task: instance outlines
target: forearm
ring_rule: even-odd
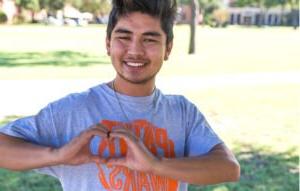
[[[234,156],[227,153],[224,153],[217,151],[204,156],[199,157],[195,157],[172,159],[168,159],[164,158],[154,165],[153,174],[168,177],[174,179],[179,180],[193,184],[202,184],[200,185],[215,184],[225,182],[229,182],[238,181],[240,173],[239,163],[235,160]]]
[[[53,148],[40,146],[29,143],[17,138],[15,138],[0,134],[0,168],[4,168],[12,170],[19,170],[17,171],[39,168],[47,166],[56,165],[55,152],[56,152]]]

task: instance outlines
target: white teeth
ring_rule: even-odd
[[[126,62],[127,65],[134,67],[139,67],[144,65],[144,63],[136,63],[130,62]]]

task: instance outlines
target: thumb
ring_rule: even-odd
[[[95,155],[91,155],[89,158],[91,162],[93,162],[97,164],[101,164],[102,162],[102,164],[107,162],[107,159],[103,158],[99,157],[101,156]]]
[[[106,159],[106,164],[110,166],[116,165],[119,166],[126,166],[126,158],[124,157],[121,157],[117,158],[110,158]]]

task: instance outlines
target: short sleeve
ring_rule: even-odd
[[[44,108],[36,115],[23,118],[17,120],[6,125],[2,128],[0,128],[0,133],[2,133],[11,136],[20,138],[32,143],[44,146],[48,146],[55,147],[57,146],[57,141],[55,133],[55,129],[53,125],[53,120],[52,116],[51,105],[48,105],[48,106]]]
[[[187,124],[186,130],[187,128],[187,133],[185,151],[185,156],[198,156],[203,155],[207,153],[216,145],[222,143],[222,141],[210,126],[205,118],[195,105],[188,102],[186,114]]]
[[[23,118],[19,119],[8,124],[1,128],[0,129],[0,133],[14,137],[20,138],[28,142],[39,145],[43,146],[56,147],[58,146],[58,140],[56,135],[56,131],[53,125],[53,122],[51,110],[51,106],[49,105],[41,110],[37,115]],[[47,174],[57,177],[58,176],[54,168],[48,167],[44,167],[46,168],[36,169],[36,171]]]

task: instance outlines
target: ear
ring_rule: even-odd
[[[106,45],[107,55],[110,56],[110,40],[107,36],[106,38]]]
[[[173,41],[170,41],[167,45],[165,54],[164,59],[165,61],[168,60],[170,54],[173,46]]]

